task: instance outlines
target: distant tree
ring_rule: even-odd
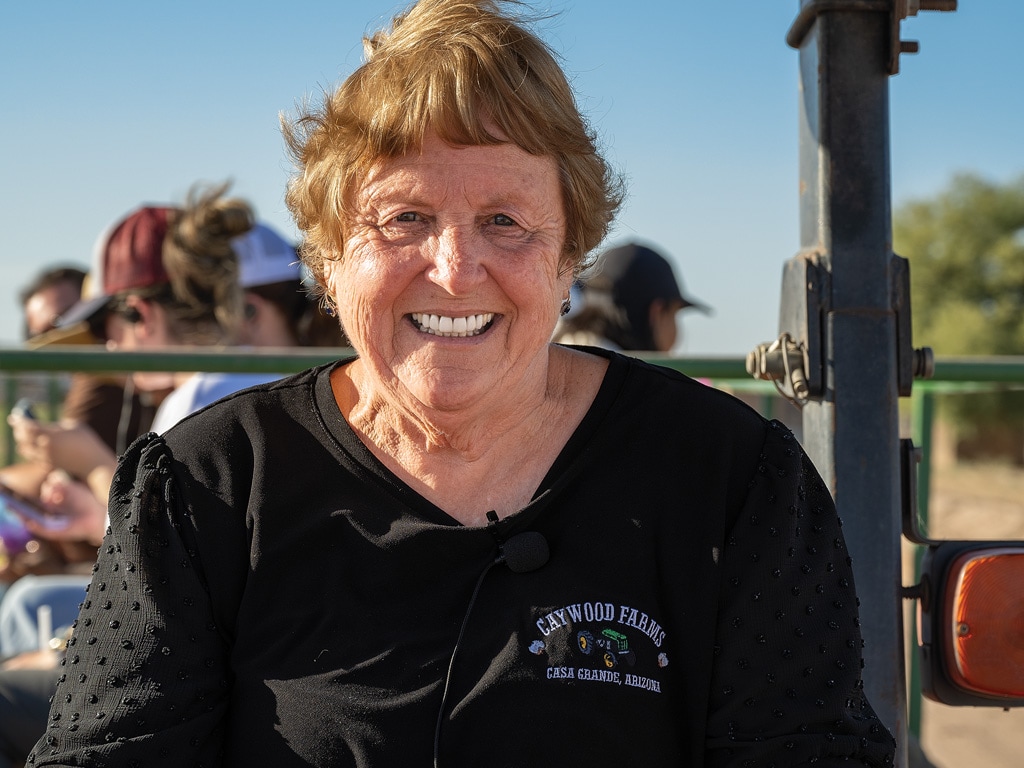
[[[994,184],[973,175],[957,175],[947,189],[931,199],[907,202],[896,210],[893,223],[894,251],[910,260],[912,313],[914,346],[931,346],[937,355],[1024,355],[1024,177],[1004,185]],[[1006,392],[997,397],[957,398],[950,414],[984,423],[1002,421],[1019,422],[1024,416],[1024,392]]]

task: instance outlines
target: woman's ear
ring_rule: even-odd
[[[342,279],[341,259],[335,260],[325,260],[323,267],[323,281],[324,293],[322,298],[324,310],[331,317],[337,317],[338,297],[341,293],[338,281]]]
[[[335,282],[340,272],[340,260],[332,259],[328,259],[323,262],[323,286],[327,294],[331,296],[335,295]]]

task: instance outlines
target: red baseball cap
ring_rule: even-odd
[[[93,266],[83,291],[82,299],[59,318],[55,326],[62,328],[88,320],[106,306],[112,297],[122,292],[168,283],[170,279],[163,263],[163,243],[169,228],[169,219],[175,208],[146,206],[137,209],[105,230],[97,240],[93,253]]]

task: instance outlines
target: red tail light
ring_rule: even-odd
[[[1024,698],[1024,551],[1007,548],[992,548],[964,553],[953,561],[947,579],[945,614],[950,622],[946,661],[953,683],[967,690],[987,696]]]
[[[930,547],[923,562],[922,581],[923,593],[919,603],[919,650],[922,661],[922,692],[930,698],[950,705],[997,706],[1024,706],[1024,545],[1019,542],[950,541]]]

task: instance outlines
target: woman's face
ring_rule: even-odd
[[[374,383],[398,397],[440,410],[455,410],[513,396],[517,387],[546,373],[548,342],[572,278],[571,271],[559,268],[566,226],[556,162],[551,158],[533,156],[513,145],[453,147],[432,136],[425,141],[422,150],[380,165],[356,191],[354,218],[341,260],[327,263],[326,277],[343,325]]]

